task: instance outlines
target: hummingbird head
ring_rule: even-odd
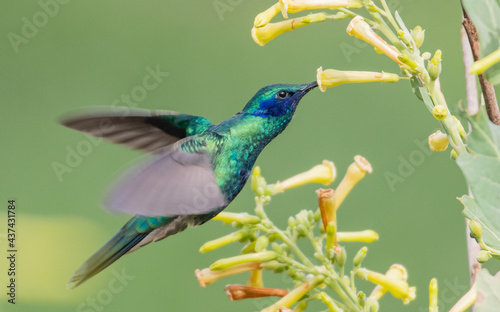
[[[312,89],[318,86],[316,81],[308,84],[273,84],[265,86],[258,91],[247,104],[242,111],[244,113],[262,117],[273,117],[292,116],[298,104],[304,95],[308,93]]]

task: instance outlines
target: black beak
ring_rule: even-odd
[[[304,93],[306,93],[311,90],[318,86],[317,82],[315,81],[313,82],[312,82],[302,89],[300,91]]]

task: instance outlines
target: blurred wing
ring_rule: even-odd
[[[182,144],[175,144],[167,148],[152,161],[136,168],[122,177],[110,193],[105,203],[110,210],[123,212],[136,215],[151,216],[192,215],[207,213],[229,205],[217,184],[210,155],[203,149],[199,149],[195,152],[185,152],[178,147]]]
[[[134,149],[139,149],[147,152],[151,152],[167,146],[179,140],[188,136],[200,133],[207,129],[211,124],[208,120],[202,117],[176,113],[171,111],[154,111],[135,109],[128,109],[121,115],[106,113],[92,113],[65,119],[61,123],[65,126],[97,137],[101,137],[114,143],[123,144]],[[196,127],[192,126],[196,123]]]

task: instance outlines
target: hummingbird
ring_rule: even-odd
[[[77,287],[112,264],[121,257],[146,245],[183,231],[189,226],[196,226],[207,222],[227,207],[243,188],[260,153],[268,144],[285,129],[290,122],[302,97],[318,85],[316,81],[308,84],[271,84],[260,89],[240,112],[216,125],[203,117],[162,110],[158,111],[142,110],[131,111],[126,114],[93,113],[67,118],[61,122],[64,126],[123,145],[152,154],[152,158],[123,174],[106,197],[104,204],[109,210],[134,215],[131,219],[103,246],[79,267],[67,284]]]

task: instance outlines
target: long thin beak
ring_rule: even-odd
[[[302,89],[299,91],[301,91],[306,93],[312,89],[318,86],[317,82],[315,81],[313,82],[312,82]]]

